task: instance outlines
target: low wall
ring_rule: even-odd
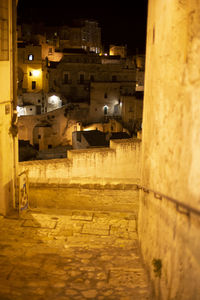
[[[21,162],[19,165],[20,173],[28,168],[29,174],[29,180],[30,184],[34,183],[43,184],[74,184],[72,183],[81,184],[103,184],[101,185],[110,184],[139,184],[140,172],[141,141],[138,139],[128,139],[126,140],[119,140],[111,141],[110,148],[98,148],[79,150],[72,150],[68,151],[68,159],[58,159],[35,161]]]
[[[30,207],[33,208],[38,207],[42,208],[67,209],[83,210],[102,211],[114,211],[133,212],[134,216],[137,216],[138,210],[138,191],[135,185],[107,185],[103,186],[99,185],[78,185],[74,184],[66,185],[37,185],[31,185],[30,192]]]
[[[111,141],[110,148],[99,148],[79,150],[72,150],[68,151],[68,159],[59,159],[23,162],[19,163],[20,172],[27,170],[29,171],[30,194],[30,204],[34,207],[46,207],[78,209],[120,210],[137,211],[138,201],[138,190],[136,189],[140,176],[140,167],[141,141],[138,139],[128,139],[126,140],[119,140]]]

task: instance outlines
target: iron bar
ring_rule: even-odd
[[[137,188],[143,190],[143,192],[148,193],[153,193],[154,197],[157,199],[162,200],[163,198],[175,204],[176,206],[177,211],[183,214],[185,214],[189,216],[191,212],[192,213],[198,216],[200,216],[200,210],[197,209],[179,201],[173,198],[159,192],[148,188],[143,186],[137,185]]]

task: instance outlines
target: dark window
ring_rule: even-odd
[[[94,82],[94,75],[91,75],[90,78],[91,81]]]
[[[48,146],[48,149],[52,149],[52,145],[50,143]]]
[[[130,105],[129,110],[129,112],[133,112],[133,109]]]
[[[84,83],[84,74],[80,74],[80,83]]]
[[[41,139],[41,135],[38,135],[38,139]]]
[[[68,74],[64,74],[64,83],[67,84],[69,79],[68,76]]]
[[[42,102],[40,101],[42,100],[38,99],[38,103]]]
[[[114,114],[118,114],[119,112],[119,105],[118,104],[114,106]]]
[[[32,88],[33,90],[36,89],[36,81],[32,81]]]
[[[81,132],[77,132],[77,141],[81,142]]]
[[[29,72],[29,76],[32,76],[32,72]]]
[[[105,93],[104,96],[104,98],[107,98],[107,93]]]
[[[117,81],[117,76],[115,75],[112,76],[112,81],[115,82]]]
[[[41,105],[36,105],[36,114],[41,114]]]

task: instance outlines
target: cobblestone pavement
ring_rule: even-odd
[[[152,299],[147,277],[142,265],[138,251],[135,216],[127,213],[76,211],[49,211],[33,210],[23,215],[20,219],[0,217],[0,300],[6,300],[10,299],[17,300],[47,300],[68,300],[72,299],[77,300],[81,299],[114,300],[143,300]]]

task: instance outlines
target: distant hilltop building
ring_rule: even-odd
[[[40,150],[48,150],[59,146],[72,145],[72,132],[90,129],[105,132],[118,132],[126,131],[134,135],[141,129],[143,102],[144,78],[144,56],[127,56],[127,46],[111,45],[109,54],[102,53],[101,34],[101,29],[95,20],[76,20],[72,26],[46,27],[40,24],[31,25],[23,24],[18,29],[18,116],[21,116],[19,123],[19,138],[29,142]]]
[[[110,45],[109,50],[109,55],[112,56],[120,56],[122,58],[126,58],[127,56],[127,46],[122,46]]]
[[[18,27],[18,40],[22,40],[33,44],[37,43],[42,45],[44,49],[45,48],[49,48],[48,54],[48,58],[50,61],[53,56],[55,51],[62,52],[68,48],[76,48],[83,49],[90,52],[99,53],[102,51],[101,36],[101,29],[97,21],[93,20],[75,20],[72,26],[64,25],[66,26],[46,26],[40,23],[40,26],[27,24],[23,24]],[[43,33],[41,36],[41,31]]]

